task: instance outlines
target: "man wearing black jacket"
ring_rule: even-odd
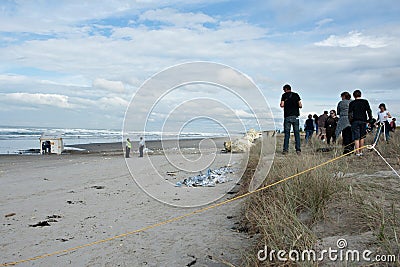
[[[357,156],[361,156],[363,153],[359,148],[364,146],[364,140],[366,136],[366,129],[367,121],[370,121],[372,118],[372,112],[368,100],[364,99],[361,99],[361,91],[356,89],[353,93],[354,100],[349,105],[349,118],[351,123],[352,135],[355,144],[356,154]]]

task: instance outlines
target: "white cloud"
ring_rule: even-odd
[[[69,101],[69,97],[65,95],[55,94],[30,93],[10,93],[6,94],[3,94],[4,98],[8,100],[8,101],[24,103],[29,104],[36,106],[44,105],[57,107],[62,108],[72,108],[73,106]]]
[[[229,68],[225,68],[220,70],[217,74],[218,75],[218,79],[217,79],[221,84],[237,88],[247,89],[250,88],[254,88],[253,84],[251,83],[253,82],[252,78],[243,73],[240,73]]]
[[[330,18],[326,18],[321,20],[320,20],[316,22],[317,29],[318,28],[319,28],[334,21],[334,20]]]
[[[147,21],[145,20],[153,21],[157,21],[174,25],[174,26],[187,27],[192,27],[197,25],[201,25],[205,23],[215,23],[215,19],[209,16],[202,13],[195,13],[191,12],[187,13],[179,12],[177,10],[170,8],[165,8],[163,9],[149,10],[140,15],[139,18],[140,21]]]
[[[128,4],[124,1],[120,1],[90,2],[83,3],[80,1],[70,0],[72,1],[61,1],[57,3],[50,4],[46,1],[4,1],[0,2],[0,30],[12,32],[25,32],[23,33],[33,32],[43,34],[65,33],[67,32],[72,33],[74,29],[70,25],[87,20],[97,19],[109,16],[116,13],[129,12],[127,11],[136,12],[143,6],[134,2]]]
[[[314,44],[318,46],[337,47],[349,47],[366,46],[370,48],[381,48],[387,46],[388,42],[387,38],[374,36],[367,36],[360,32],[356,31],[350,31],[347,35],[343,36],[331,35],[326,39],[320,42]]]
[[[236,21],[228,20],[226,21],[221,21],[218,28],[215,33],[220,38],[226,41],[234,41],[255,40],[260,39],[266,36],[268,29],[259,26],[253,25],[243,21]]]
[[[238,109],[240,110],[234,110],[234,111],[237,117],[238,116],[240,118],[255,118],[256,116],[257,115],[248,112],[242,109]]]
[[[21,75],[5,74],[0,74],[0,83],[9,83],[7,84],[14,83],[20,83],[28,80],[26,76]]]
[[[123,93],[125,92],[125,88],[124,84],[120,81],[112,81],[100,78],[93,80],[93,87],[98,87],[96,88],[102,89],[108,91],[119,93]]]
[[[89,110],[106,111],[115,112],[119,114],[123,113],[126,109],[129,103],[128,101],[120,97],[116,96],[106,96],[95,99],[81,97],[77,97],[71,98],[71,101],[77,108]]]
[[[129,103],[128,101],[120,97],[103,97],[96,101],[96,104],[99,104],[101,109],[108,110],[113,109],[117,109],[124,112]]]

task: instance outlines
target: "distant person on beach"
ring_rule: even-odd
[[[387,111],[386,106],[383,102],[379,106],[379,111],[377,115],[378,130],[376,135],[375,138],[374,143],[378,141],[382,132],[384,132],[386,141],[389,142],[390,136],[390,124],[388,119],[392,117],[390,113]]]
[[[46,142],[42,142],[42,154],[46,154],[46,150],[47,146],[46,147]]]
[[[51,142],[50,141],[46,141],[47,149],[47,153],[50,154],[51,154]]]
[[[349,119],[351,123],[352,135],[354,142],[357,156],[362,156],[363,154],[360,148],[364,146],[364,142],[366,135],[366,131],[367,121],[370,121],[372,118],[372,112],[368,100],[364,99],[360,99],[362,95],[360,90],[355,90],[353,93],[354,100],[349,104]]]
[[[144,137],[140,137],[139,146],[139,157],[143,157],[143,153],[145,145],[145,140],[142,138]]]
[[[43,142],[42,143],[42,154],[50,154],[51,152],[51,145],[50,141],[45,141]]]
[[[299,128],[300,122],[299,123],[300,110],[298,109],[302,108],[302,104],[300,96],[296,93],[291,91],[291,85],[287,84],[283,86],[284,95],[282,94],[280,105],[280,107],[284,109],[284,137],[283,154],[287,154],[289,150],[289,143],[291,127],[293,127],[294,134],[295,140],[295,145],[296,153],[299,154],[301,153],[300,132]]]
[[[318,128],[319,132],[318,137],[323,141],[325,141],[326,131],[325,124],[328,117],[328,111],[324,111],[324,113],[318,117]]]
[[[307,144],[309,140],[312,136],[314,131],[314,126],[315,124],[313,118],[311,114],[310,115],[309,113],[308,118],[305,122],[305,123],[304,127],[306,135],[305,138],[306,144]]]
[[[318,133],[318,115],[316,114],[313,115],[315,130],[317,136]]]
[[[346,154],[352,151],[353,151],[354,147],[352,137],[351,125],[349,119],[348,115],[349,105],[351,101],[351,96],[349,92],[342,92],[341,94],[341,98],[342,100],[338,103],[337,108],[337,115],[339,115],[339,118],[335,133],[337,138],[339,137],[342,132],[342,138],[343,142],[344,150],[343,154]]]
[[[126,143],[126,153],[125,157],[128,158],[130,157],[130,151],[132,147],[132,145],[129,138],[127,138]]]
[[[331,109],[330,114],[326,120],[325,124],[326,134],[327,144],[329,145],[332,138],[332,143],[335,143],[336,141],[336,136],[335,132],[337,127],[338,119],[336,115],[336,111]]]
[[[392,118],[392,121],[390,123],[390,130],[391,132],[395,132],[396,128],[396,118]]]

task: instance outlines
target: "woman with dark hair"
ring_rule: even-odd
[[[354,143],[353,145],[351,126],[348,115],[349,105],[351,101],[351,96],[349,92],[342,92],[341,95],[342,100],[338,103],[337,108],[337,115],[339,115],[339,118],[335,133],[336,137],[339,137],[342,132],[344,150],[344,154],[351,152],[354,148]]]
[[[390,136],[390,124],[388,118],[392,118],[391,114],[387,111],[386,106],[383,102],[379,105],[379,109],[377,121],[379,125],[377,133],[375,137],[374,143],[378,141],[380,136],[382,133],[383,131],[385,134],[385,138],[387,142],[389,142]]]
[[[327,142],[328,146],[330,143],[331,137],[334,144],[336,141],[336,136],[335,132],[337,127],[338,119],[336,115],[336,111],[331,109],[330,114],[326,120],[325,124],[326,132]]]

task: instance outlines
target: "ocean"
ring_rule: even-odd
[[[53,134],[61,134],[65,147],[72,147],[76,144],[101,143],[106,143],[121,142],[122,138],[122,130],[98,129],[63,128],[51,128],[29,127],[22,127],[0,126],[0,154],[15,154],[24,153],[30,149],[40,149],[39,137],[44,133]],[[179,138],[185,139],[211,137],[221,137],[225,136],[224,134],[208,133],[191,133],[180,133]],[[161,132],[146,132],[145,137],[144,135],[145,140],[161,140]],[[129,136],[131,140],[138,140],[142,133],[140,132],[130,132]],[[175,133],[163,133],[163,139],[174,139],[178,135]]]

